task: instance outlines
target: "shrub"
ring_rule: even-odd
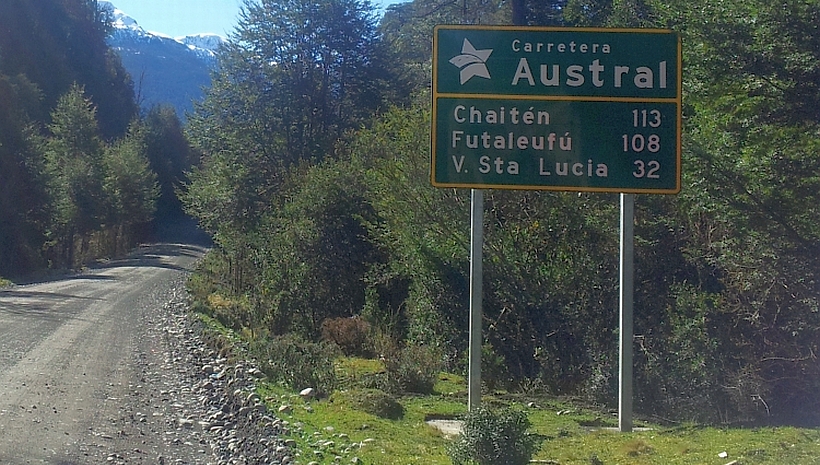
[[[322,395],[330,394],[337,385],[337,381],[333,361],[337,354],[333,347],[327,344],[309,342],[293,335],[287,335],[269,339],[260,339],[250,344],[250,353],[260,361],[260,367],[271,380],[294,390],[299,390],[309,387],[316,389]]]
[[[436,351],[428,347],[411,345],[391,354],[385,356],[385,366],[387,374],[387,389],[393,391],[410,392],[424,394],[429,394],[433,392],[434,385],[440,372],[441,362],[440,357]]]
[[[478,408],[471,411],[465,416],[462,432],[448,450],[450,456],[454,465],[523,465],[528,464],[536,448],[537,442],[536,437],[527,433],[530,423],[524,412],[508,409],[500,409],[497,413],[485,408]]]
[[[221,332],[215,324],[207,321],[210,317],[204,316],[202,327],[201,337],[207,346],[218,353],[220,357],[224,357],[228,359],[234,359],[241,356],[241,346],[237,345],[236,341],[231,339],[230,335]]]
[[[622,444],[619,450],[622,454],[628,457],[636,457],[642,455],[648,455],[654,453],[654,448],[645,441],[641,439],[634,439]]]
[[[354,389],[338,394],[337,399],[348,402],[352,408],[366,412],[379,417],[396,420],[401,418],[404,413],[404,408],[393,396],[381,390],[375,389]]]
[[[321,334],[324,341],[336,343],[345,355],[367,357],[373,354],[368,342],[369,340],[370,325],[360,317],[355,316],[351,317],[329,318],[324,320],[321,325]]]
[[[493,391],[500,387],[509,387],[511,382],[506,360],[504,356],[495,351],[491,343],[483,343],[482,348],[481,361],[482,381],[486,386],[489,391]]]

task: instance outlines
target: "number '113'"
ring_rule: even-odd
[[[633,127],[649,127],[656,128],[660,126],[662,122],[661,117],[661,113],[658,109],[644,110],[633,109],[632,111],[633,117]]]

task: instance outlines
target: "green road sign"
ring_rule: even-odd
[[[439,187],[460,187],[644,193],[677,193],[680,189],[681,79],[681,49],[678,35],[664,30],[448,26],[438,26],[434,33],[433,86],[433,129],[432,184]]]

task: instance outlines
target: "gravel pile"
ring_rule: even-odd
[[[282,437],[287,434],[287,424],[269,411],[254,390],[256,382],[264,376],[259,369],[245,362],[231,362],[203,339],[201,325],[188,314],[186,301],[178,297],[165,307],[159,318],[153,322],[164,338],[163,345],[166,349],[166,361],[160,372],[167,390],[159,392],[170,404],[169,414],[165,419],[167,441],[182,446],[180,450],[195,450],[192,455],[196,459],[160,458],[160,464],[187,463],[225,465],[254,464],[286,465],[295,463],[292,452]]]

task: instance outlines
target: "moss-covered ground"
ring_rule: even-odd
[[[612,412],[578,404],[570,400],[550,398],[531,392],[524,394],[494,392],[483,396],[482,402],[490,406],[507,406],[525,410],[532,425],[531,432],[540,436],[540,447],[533,459],[535,463],[567,465],[690,465],[805,465],[820,464],[820,429],[789,427],[734,428],[689,424],[670,426],[638,421],[634,433],[621,433],[616,430],[617,418]],[[383,465],[426,465],[451,464],[446,448],[451,439],[428,424],[427,419],[455,419],[466,412],[467,395],[465,378],[455,374],[441,373],[432,394],[390,397],[401,405],[400,414],[376,415],[384,399],[373,395],[372,388],[363,386],[365,379],[384,371],[382,361],[356,358],[339,358],[335,364],[341,387],[331,395],[320,399],[302,399],[298,393],[270,383],[261,382],[257,390],[275,413],[289,423],[290,437],[298,455],[297,463],[302,465],[348,463]],[[216,332],[226,336],[226,330],[213,320],[207,320]]]

